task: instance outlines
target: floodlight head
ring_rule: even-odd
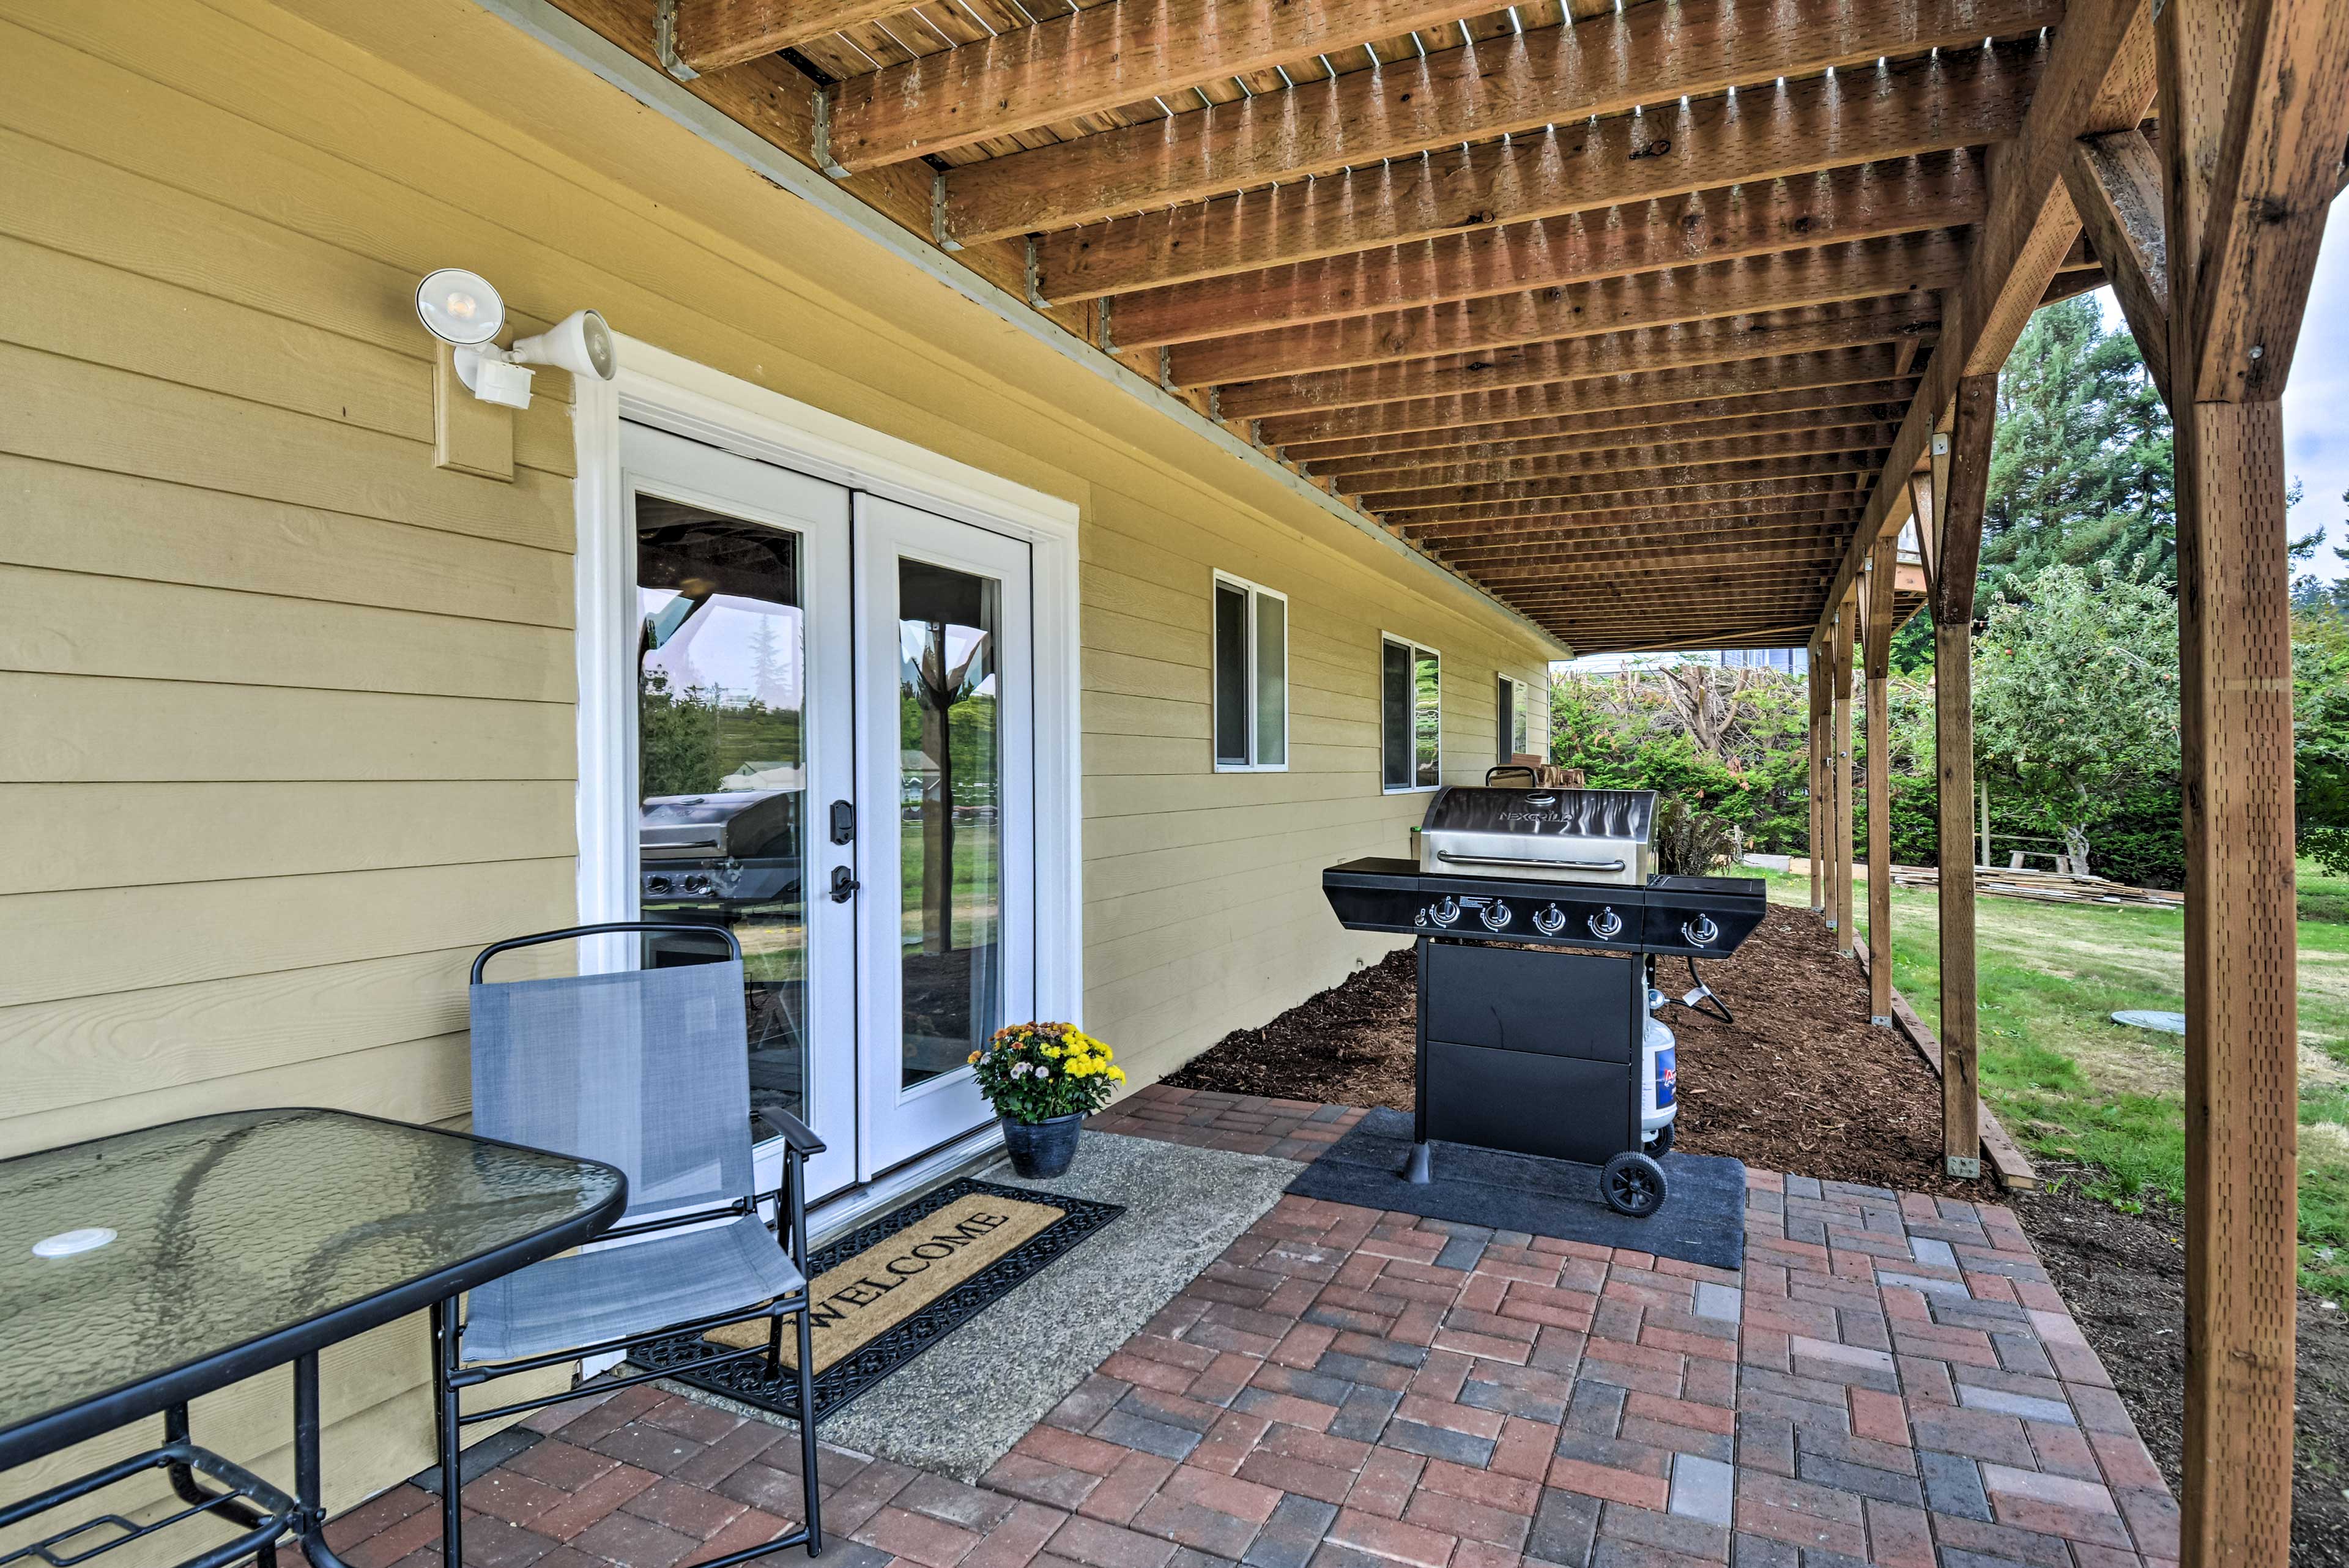
[[[472,348],[490,343],[504,325],[505,314],[502,300],[496,289],[479,275],[459,268],[440,268],[428,275],[418,286],[415,306],[421,323],[438,338],[459,348]]]
[[[548,365],[598,380],[611,381],[616,374],[616,350],[611,333],[598,312],[585,308],[570,315],[544,333],[515,341],[511,351],[513,358],[527,363]]]

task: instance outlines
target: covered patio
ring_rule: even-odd
[[[1626,1251],[1285,1197],[973,1484],[830,1448],[822,1459],[830,1562],[927,1568],[1315,1568],[1842,1564],[2109,1568],[2177,1559],[2178,1511],[2106,1375],[2006,1208],[1754,1171],[1749,1179],[1746,1266],[1731,1273]],[[535,1439],[470,1480],[468,1556],[490,1568],[671,1568],[749,1544],[802,1516],[791,1431],[650,1385],[528,1423]],[[1152,1086],[1095,1119],[1096,1131],[1305,1160],[1359,1112]],[[437,1500],[408,1484],[344,1516],[330,1534],[353,1568],[429,1568],[439,1560]]]
[[[1447,1568],[2282,1562],[2290,1552],[2296,1223],[2292,693],[2281,398],[2327,208],[2349,178],[2349,6],[2323,0],[1544,0],[1468,15],[1422,0],[148,0],[86,10],[5,0],[6,252],[22,270],[0,438],[26,527],[0,530],[12,689],[36,719],[10,774],[1,1025],[26,1064],[0,1125],[14,1153],[253,1107],[306,1104],[447,1127],[469,1112],[465,961],[487,941],[689,902],[644,874],[650,804],[768,784],[801,815],[764,929],[761,1088],[826,1138],[816,1195],[843,1224],[985,1158],[1001,1137],[958,1063],[1017,1016],[1081,1018],[1147,1083],[1392,945],[1348,937],[1318,896],[1322,866],[1397,849],[1429,792],[1542,744],[1528,679],[1568,653],[1806,647],[1810,651],[1814,907],[1851,948],[1857,850],[1889,867],[1889,823],[1855,813],[1853,725],[1882,767],[1891,634],[1920,608],[1934,627],[1941,845],[1971,841],[1971,635],[2001,367],[2037,306],[2109,284],[2175,419],[2187,862],[2188,1420],[2175,1505],[2086,1341],[1987,1180],[1977,1202],[1751,1172],[1743,1272],[1285,1196],[975,1482],[833,1450],[827,1528],[852,1568]],[[676,1568],[775,1538],[804,1503],[785,1428],[647,1383],[488,1438],[463,1494],[481,1568]],[[434,1419],[412,1314],[328,1362],[325,1449],[353,1567],[429,1568],[440,1511],[408,1473]],[[497,402],[416,322],[419,277],[506,278],[521,328],[609,323],[621,369],[543,358],[539,401]],[[1301,1162],[1342,1136],[1354,1109],[1139,1086],[1094,1131]],[[1983,1179],[1970,856],[1940,869],[1941,1179]],[[643,661],[714,597],[763,617],[750,681]],[[642,576],[660,504],[765,555],[758,594],[686,564]],[[227,1392],[222,1446],[278,1464],[284,1434]],[[712,763],[647,784],[655,710]],[[1869,1018],[1892,1025],[1890,921],[1876,911]],[[322,1440],[316,1355],[295,1386],[306,1470]],[[719,767],[728,715],[765,727]]]

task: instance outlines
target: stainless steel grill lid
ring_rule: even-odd
[[[1511,789],[1453,786],[1439,790],[1429,805],[1420,832],[1420,867],[1423,873],[1519,877],[1529,879],[1644,886],[1653,869],[1651,834],[1657,796],[1654,792],[1560,789]]]
[[[713,859],[790,856],[796,853],[792,841],[799,791],[725,791],[698,795],[653,796],[644,801],[640,815],[640,855],[645,859]]]

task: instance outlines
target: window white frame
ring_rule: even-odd
[[[1505,763],[1515,754],[1536,752],[1537,738],[1533,720],[1533,684],[1519,677],[1502,672],[1498,676],[1498,689],[1507,694],[1506,713],[1508,723],[1506,732],[1503,732],[1497,720],[1502,716],[1496,713],[1496,762]],[[1521,725],[1525,732],[1525,745],[1516,744],[1517,730]]]
[[[1381,794],[1428,793],[1441,786],[1443,762],[1443,658],[1439,649],[1402,635],[1381,630],[1378,670],[1379,720],[1380,732],[1379,763]],[[1413,694],[1411,713],[1413,782],[1402,785],[1388,784],[1385,772],[1387,712],[1385,701],[1385,649],[1391,646],[1406,649],[1413,672]],[[1427,783],[1417,782],[1418,763],[1415,662],[1422,654],[1436,660],[1434,781]]]
[[[1287,594],[1220,569],[1213,570],[1210,589],[1210,752],[1215,773],[1272,773],[1288,771],[1290,743],[1289,658],[1294,631]],[[1243,592],[1247,607],[1241,658],[1246,695],[1244,700],[1247,762],[1229,762],[1221,755],[1221,640],[1216,618],[1219,591],[1226,587]],[[1258,599],[1272,599],[1282,606],[1280,761],[1268,763],[1260,760],[1264,751],[1259,732],[1260,701],[1257,639],[1259,624]]]

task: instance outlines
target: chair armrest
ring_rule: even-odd
[[[761,1107],[758,1115],[781,1134],[791,1153],[803,1158],[823,1153],[828,1146],[804,1122],[790,1113],[771,1107]]]

